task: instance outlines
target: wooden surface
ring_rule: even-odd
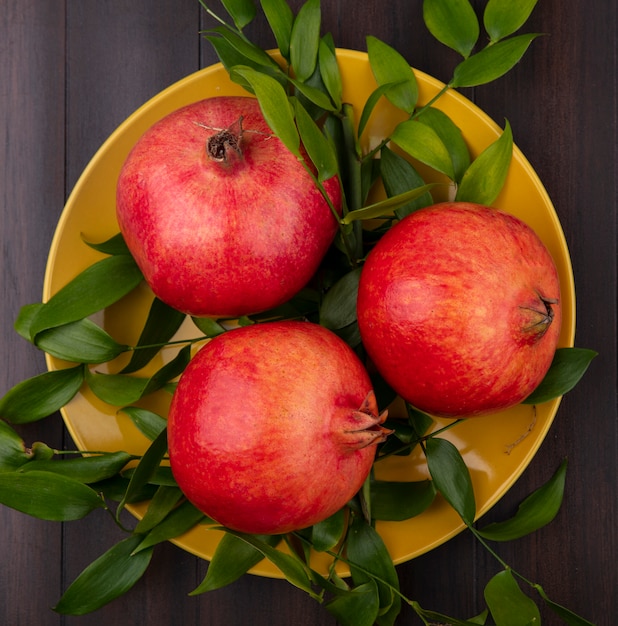
[[[549,478],[564,457],[570,459],[564,506],[552,524],[534,535],[500,547],[500,553],[510,565],[544,587],[550,597],[601,625],[615,624],[618,614],[617,518],[618,466],[616,398],[616,153],[616,3],[611,0],[540,0],[527,31],[545,32],[514,71],[497,83],[465,92],[500,123],[508,117],[517,143],[540,175],[556,207],[572,254],[578,300],[577,345],[601,352],[582,383],[564,399],[553,427],[529,469],[487,518],[500,518],[513,513],[521,499]],[[197,0],[2,0],[0,31],[0,226],[1,248],[0,297],[0,395],[21,380],[44,371],[44,357],[18,337],[11,326],[21,305],[40,300],[44,269],[53,232],[67,196],[93,154],[114,128],[142,103],[173,82],[216,60],[198,32],[206,24]],[[79,618],[62,618],[49,609],[82,568],[122,537],[104,513],[66,524],[39,521],[0,506],[0,625],[15,626],[74,624],[224,625],[317,626],[335,622],[319,605],[286,582],[247,576],[228,588],[194,598],[187,595],[203,577],[207,565],[170,544],[159,547],[145,576],[130,593],[95,614]],[[416,67],[447,81],[456,58],[427,35],[421,20],[421,0],[323,0],[324,29],[332,32],[339,47],[365,49],[364,36],[371,33],[394,46]],[[483,607],[482,588],[498,566],[466,533],[428,554],[398,568],[403,592],[423,606],[465,618],[474,615]],[[72,446],[58,416],[19,430],[28,442],[43,440],[56,447]],[[263,45],[272,45],[260,24],[251,31]],[[419,623],[409,610],[404,610],[398,624]],[[544,612],[547,624],[560,623]]]

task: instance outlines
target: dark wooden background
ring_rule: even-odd
[[[604,626],[618,620],[616,353],[616,108],[616,3],[612,0],[540,0],[528,29],[549,34],[535,43],[520,65],[502,81],[466,93],[499,122],[508,117],[518,143],[548,188],[564,228],[573,260],[578,300],[577,345],[601,351],[582,384],[565,398],[545,443],[525,474],[488,516],[499,518],[513,513],[522,498],[549,478],[564,457],[570,458],[564,506],[553,523],[533,536],[500,547],[500,553],[511,566],[545,587],[550,597]],[[120,122],[147,99],[175,81],[216,59],[198,31],[208,23],[196,0],[0,0],[0,225],[1,247],[0,296],[0,395],[19,381],[44,371],[44,358],[16,335],[11,326],[21,305],[40,300],[47,253],[65,199],[95,151]],[[315,626],[335,623],[320,606],[286,582],[247,576],[227,589],[192,598],[187,595],[203,577],[207,565],[170,544],[160,546],[145,577],[131,591],[96,614],[79,618],[62,618],[49,609],[80,570],[119,539],[121,534],[104,514],[65,524],[39,521],[0,506],[0,625],[15,626],[74,624],[226,625]],[[332,32],[339,47],[365,49],[364,36],[371,33],[396,47],[416,67],[447,81],[456,58],[428,36],[421,22],[421,0],[323,0],[324,29]],[[466,533],[430,553],[398,568],[403,592],[424,606],[466,618],[476,614],[483,606],[482,589],[498,566]],[[59,417],[19,429],[28,442],[43,440],[56,447],[71,446]],[[264,46],[271,45],[262,24],[251,31]],[[398,623],[419,623],[405,609]],[[547,624],[560,623],[544,612]]]

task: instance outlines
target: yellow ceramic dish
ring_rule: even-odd
[[[222,65],[214,65],[189,76],[160,93],[131,115],[105,142],[82,174],[65,207],[52,243],[46,273],[43,296],[45,301],[79,272],[102,257],[83,243],[82,237],[90,241],[103,241],[119,232],[115,216],[115,186],[120,167],[131,148],[144,131],[156,121],[181,106],[204,98],[222,95],[246,95],[242,88],[232,83]],[[557,399],[537,407],[520,406],[500,414],[470,420],[449,430],[444,436],[457,445],[471,471],[479,516],[495,504],[523,472],[539,448],[555,416],[561,400]],[[515,214],[534,228],[552,253],[559,271],[562,287],[563,324],[560,346],[573,345],[575,325],[575,301],[572,271],[567,247],[559,221],[549,198],[537,175],[516,147],[507,183],[495,205]],[[79,450],[126,450],[139,455],[149,443],[126,416],[95,398],[87,388],[61,411],[67,427]],[[439,499],[425,513],[408,521],[378,523],[378,527],[395,563],[405,562],[438,546],[465,528],[460,519],[448,505]],[[460,126],[474,156],[498,138],[502,130],[478,108],[458,93],[450,91],[436,103]],[[141,286],[121,302],[102,313],[98,322],[120,342],[134,343],[139,335],[152,296],[146,286]],[[340,50],[338,55],[344,83],[344,99],[357,107],[358,115],[375,84],[365,53]],[[394,480],[415,480],[428,476],[422,454],[408,456],[391,458],[377,467],[378,478]],[[376,110],[363,137],[366,149],[389,134],[402,114],[383,100]],[[219,531],[199,526],[174,542],[197,556],[210,560],[220,537]],[[425,74],[417,72],[421,102],[427,102],[444,85]],[[146,406],[166,415],[169,397],[163,393],[147,400]],[[282,577],[277,569],[265,560],[251,571],[256,575]],[[178,333],[184,338],[200,335],[189,320]],[[150,374],[172,355],[162,355],[144,375]],[[313,566],[324,571],[328,562],[317,554]],[[48,356],[47,363],[51,370],[66,365]],[[135,506],[130,509],[138,517],[143,514],[144,506]],[[436,428],[444,425],[446,421],[437,421]]]

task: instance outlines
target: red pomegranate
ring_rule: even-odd
[[[550,367],[559,337],[561,322],[560,290],[558,273],[548,250],[529,226],[510,214],[484,206],[458,202],[435,205],[411,214],[389,230],[370,253],[361,273],[357,309],[360,334],[368,353],[385,380],[406,400],[418,408],[436,415],[451,417],[467,417],[499,411],[521,402],[536,388]]]
[[[358,357],[346,343],[329,330],[310,322],[283,321],[259,324],[229,331],[212,340],[199,350],[180,378],[169,412],[168,435],[171,469],[178,484],[190,501],[207,515],[229,528],[248,533],[277,534],[310,526],[326,518],[344,506],[360,489],[372,466],[377,443],[383,441],[389,432],[382,425],[387,413],[379,414],[368,374]]]
[[[126,159],[117,183],[117,220],[127,244],[155,295],[174,308],[195,316],[236,317],[270,309],[288,300],[311,279],[339,228],[334,213],[340,211],[341,199],[339,180],[335,176],[323,185],[332,203],[330,207],[301,162],[272,133],[264,119],[256,99],[247,97],[217,97],[190,104],[170,114],[152,126],[138,141]]]

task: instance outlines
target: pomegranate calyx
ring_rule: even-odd
[[[377,400],[372,389],[367,395],[359,409],[351,413],[348,427],[341,432],[341,438],[344,445],[354,450],[362,449],[371,445],[376,445],[384,441],[393,431],[380,425],[386,420],[388,413],[387,409],[378,414]]]
[[[241,146],[243,135],[243,130],[242,125],[243,117],[241,116],[237,121],[228,128],[220,129],[213,129],[204,125],[199,124],[205,128],[218,131],[208,138],[206,146],[206,153],[211,160],[222,164],[228,166],[237,161],[242,159],[243,154]]]
[[[558,304],[558,300],[554,298],[547,298],[537,293],[539,300],[539,306],[521,307],[528,314],[522,329],[526,333],[533,333],[535,340],[542,338],[554,320],[555,314],[552,305]]]

